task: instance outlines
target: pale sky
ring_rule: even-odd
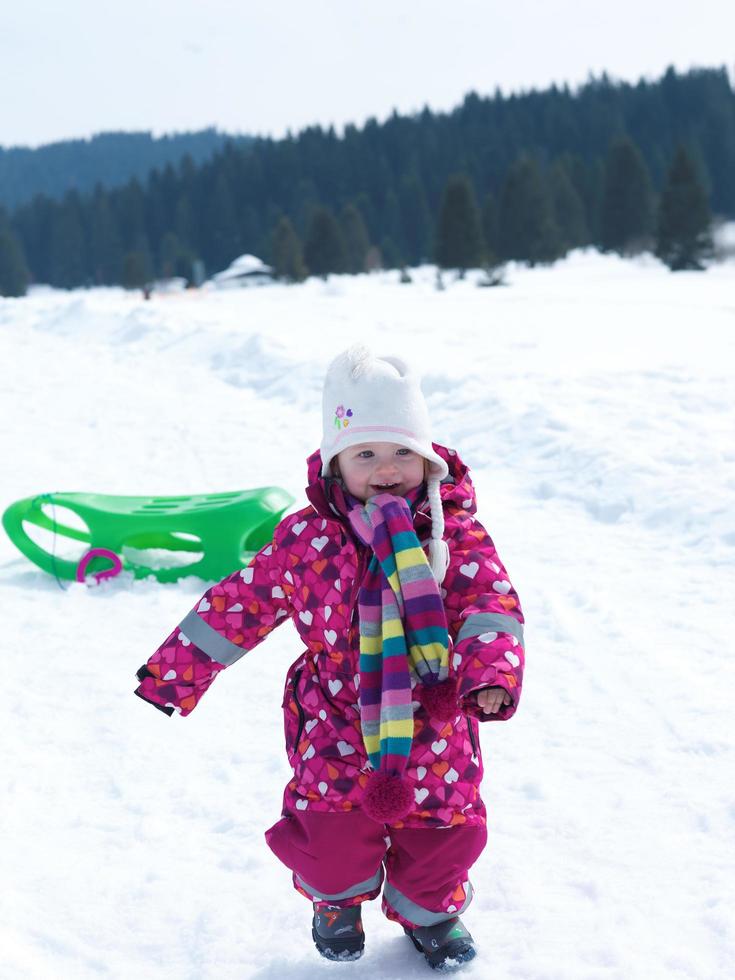
[[[696,3],[673,0],[483,0],[283,0],[254,2],[226,0],[28,0],[4,4],[0,18],[0,146],[33,145],[111,130],[151,130],[157,134],[215,126],[232,133],[283,135],[313,123],[342,125],[387,116],[395,106],[400,112],[454,107],[470,89],[489,95],[498,86],[504,93],[565,82],[575,85],[604,70],[619,79],[655,78],[671,63],[678,69],[725,65],[735,73],[735,1],[700,0]]]

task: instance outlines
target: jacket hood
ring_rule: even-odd
[[[476,499],[475,490],[470,477],[468,467],[464,464],[456,451],[432,442],[433,450],[446,461],[448,468],[448,476],[440,483],[440,495],[445,510],[453,505],[466,514],[474,514],[476,510]],[[336,482],[333,478],[321,476],[322,462],[320,451],[316,450],[307,460],[308,484],[306,488],[306,496],[317,511],[323,516],[333,519],[340,516],[330,503],[330,493]]]

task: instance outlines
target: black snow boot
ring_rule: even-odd
[[[418,951],[423,953],[432,969],[447,972],[456,969],[476,956],[473,938],[457,916],[432,926],[409,929],[404,927],[405,931]]]
[[[346,961],[361,958],[364,948],[364,935],[361,917],[361,905],[343,909],[338,907],[326,906],[319,907],[315,905],[312,929],[312,935],[316,946],[321,955],[330,960]]]

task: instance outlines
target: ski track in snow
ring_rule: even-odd
[[[23,300],[0,300],[0,425],[3,459],[0,506],[32,493],[72,490],[135,494],[204,492],[276,483],[303,502],[304,459],[320,442],[320,381],[330,358],[356,340],[409,357],[423,373],[437,440],[456,447],[473,470],[481,511],[521,596],[527,621],[528,668],[523,703],[510,724],[482,726],[490,842],[472,875],[477,897],[465,917],[481,955],[461,976],[547,980],[730,977],[735,956],[732,920],[734,861],[732,602],[735,558],[734,264],[674,277],[651,259],[628,261],[580,252],[551,269],[511,269],[509,289],[476,289],[473,275],[437,294],[431,268],[417,270],[409,287],[391,273],[237,292],[156,297],[148,303],[120,290],[37,291]],[[217,682],[192,717],[168,719],[133,696],[134,672],[208,586],[193,577],[168,586],[121,576],[98,587],[56,582],[21,556],[4,535],[0,540],[0,595],[5,633],[0,881],[0,978],[306,978],[335,970],[351,977],[426,978],[429,969],[374,902],[365,908],[367,953],[359,963],[335,966],[319,959],[310,939],[310,910],[262,839],[277,817],[287,776],[280,708],[285,668],[302,650],[289,623]]]

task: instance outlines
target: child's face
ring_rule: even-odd
[[[346,488],[354,497],[364,501],[379,493],[389,493],[403,496],[423,482],[425,473],[425,458],[410,449],[399,444],[383,442],[371,442],[358,444],[340,452],[332,464],[332,472],[341,477]]]

